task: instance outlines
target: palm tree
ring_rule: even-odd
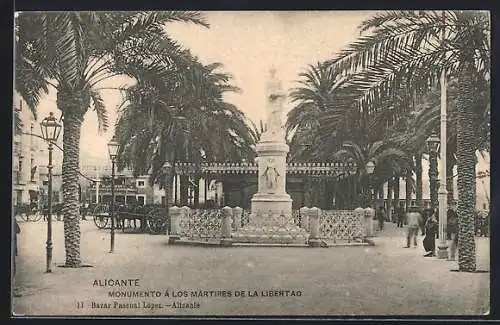
[[[396,147],[392,144],[379,141],[363,145],[352,141],[345,141],[342,146],[343,147],[332,155],[337,159],[345,159],[352,158],[358,167],[357,176],[358,174],[358,182],[361,186],[362,193],[366,193],[363,195],[369,195],[371,186],[366,176],[366,172],[365,168],[369,161],[374,162],[376,167],[374,173],[370,178],[372,179],[372,186],[374,181],[380,184],[392,178],[394,166],[402,165],[405,164],[408,158],[408,154],[404,151]]]
[[[425,94],[435,82],[443,69],[450,75],[455,75],[458,80],[459,97],[457,111],[457,153],[459,204],[458,208],[459,222],[459,271],[472,271],[476,270],[474,236],[473,232],[475,203],[474,197],[475,185],[475,150],[474,127],[471,121],[477,118],[473,108],[475,94],[474,79],[480,76],[488,76],[490,67],[490,23],[488,14],[484,12],[458,11],[435,12],[417,11],[381,12],[361,24],[361,31],[369,30],[370,34],[363,36],[332,60],[332,68],[339,73],[351,75],[350,83],[352,88],[358,91],[358,101],[365,111],[373,111],[385,109],[378,104],[405,80],[408,91],[418,95]],[[442,31],[445,35],[444,41],[439,37]]]
[[[489,152],[490,140],[489,114],[490,106],[489,81],[482,78],[477,78],[475,86],[477,90],[473,108],[476,113],[476,119],[470,122],[474,124],[475,135],[476,143],[475,141],[476,150],[483,152]],[[451,78],[448,84],[448,101],[447,106],[448,112],[448,120],[451,121],[448,131],[447,150],[447,180],[448,202],[454,202],[453,170],[456,163],[457,137],[457,102],[459,98],[456,78]],[[440,117],[439,104],[440,106],[439,89],[433,89],[424,98],[414,119],[411,123],[415,126],[414,130],[422,137],[427,137],[431,134],[439,129]],[[433,162],[434,168],[433,174],[437,174],[437,162]],[[437,196],[434,201],[437,202]],[[433,159],[438,157],[432,157]]]
[[[199,165],[204,162],[253,160],[254,153],[251,147],[256,141],[257,136],[242,112],[233,105],[223,100],[224,92],[239,90],[229,84],[230,75],[215,71],[222,66],[218,63],[203,66],[193,57],[188,69],[179,75],[165,74],[159,76],[155,73],[144,71],[137,74],[138,84],[127,91],[127,97],[120,114],[117,126],[117,133],[121,145],[120,166],[131,166],[136,174],[151,172],[150,183],[158,183],[163,186],[160,169],[166,160],[189,161]]]
[[[126,46],[144,53],[149,48],[138,48],[139,40],[149,39],[144,44],[159,44],[158,37],[163,34],[162,25],[169,21],[185,21],[207,26],[203,16],[197,12],[119,13],[69,12],[23,13],[18,16],[17,23],[18,41],[16,45],[16,88],[32,109],[36,107],[43,93],[47,93],[50,85],[57,91],[57,105],[61,112],[64,126],[63,141],[64,152],[62,170],[63,205],[66,260],[65,264],[68,268],[81,266],[78,194],[79,149],[82,122],[85,114],[92,105],[99,119],[99,129],[103,131],[107,128],[107,117],[104,102],[97,88],[100,82],[117,74],[115,56],[117,48],[121,50]],[[161,45],[168,43],[167,38]]]
[[[299,73],[298,87],[291,89],[290,94],[291,102],[296,105],[287,115],[286,127],[291,149],[291,156],[296,160],[309,160],[313,157],[317,159],[325,160],[330,159],[324,150],[331,151],[342,143],[339,139],[347,139],[343,134],[348,134],[355,119],[349,117],[350,109],[341,103],[341,98],[336,97],[336,90],[342,83],[342,79],[336,74],[325,63],[319,62],[314,65],[309,65],[306,71]],[[331,130],[335,130],[333,135]]]

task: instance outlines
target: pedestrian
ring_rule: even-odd
[[[427,219],[425,223],[425,236],[423,242],[423,246],[426,253],[424,256],[427,257],[436,256],[435,250],[435,246],[436,236],[438,229],[438,223],[436,217],[436,212],[430,209]]]
[[[454,209],[453,208],[449,208],[447,212],[447,239],[451,241],[450,242],[449,249],[450,247],[450,253],[449,260],[455,260],[456,256],[456,252],[458,244],[458,215]]]
[[[384,229],[384,225],[386,217],[386,215],[385,210],[383,206],[379,206],[377,213],[378,226],[378,230],[382,231]]]
[[[407,243],[406,248],[409,248],[412,241],[415,249],[417,246],[417,241],[418,231],[420,227],[420,223],[422,222],[422,215],[415,203],[414,202],[409,209],[406,215],[407,231]]]

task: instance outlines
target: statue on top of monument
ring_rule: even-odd
[[[281,133],[282,127],[282,123],[283,103],[286,97],[286,95],[283,90],[281,81],[276,77],[276,69],[273,65],[269,70],[270,74],[270,79],[266,83],[266,99],[268,115],[267,127],[267,131],[269,135],[276,136]]]

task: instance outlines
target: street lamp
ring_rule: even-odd
[[[116,140],[114,135],[108,144],[108,151],[112,164],[112,171],[111,194],[112,198],[111,203],[111,244],[110,253],[114,253],[115,231],[115,217],[114,213],[115,207],[114,208],[115,198],[115,183],[114,185],[115,179],[115,164],[119,148],[119,144]]]
[[[52,159],[53,143],[56,142],[59,136],[62,129],[62,125],[58,123],[56,118],[54,116],[53,112],[50,112],[48,117],[44,118],[40,124],[41,131],[43,139],[48,143],[48,149],[49,159],[47,167],[48,169],[48,207],[47,230],[46,253],[46,272],[51,273],[52,255],[52,184]]]
[[[433,133],[427,140],[427,144],[429,155],[429,177],[430,193],[430,197],[431,207],[435,210],[438,206],[437,179],[438,173],[437,154],[439,149],[440,141],[439,137]]]
[[[171,224],[170,226],[169,211],[169,197],[170,193],[169,188],[170,188],[171,170],[172,166],[170,162],[166,161],[163,165],[162,167],[162,171],[165,177],[164,187],[165,197],[165,205],[166,209],[165,216],[167,223],[167,230],[170,234]]]
[[[374,172],[375,167],[375,163],[374,162],[370,160],[365,166],[366,172],[368,175],[369,189],[370,201],[369,199],[370,205],[373,205],[373,195],[371,185],[371,176]]]

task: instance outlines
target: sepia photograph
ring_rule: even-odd
[[[337,316],[482,316],[490,314],[490,82],[491,20],[489,11],[445,10],[339,11],[20,11],[14,13],[14,80],[12,134],[12,199],[11,318],[50,316],[182,317]]]

